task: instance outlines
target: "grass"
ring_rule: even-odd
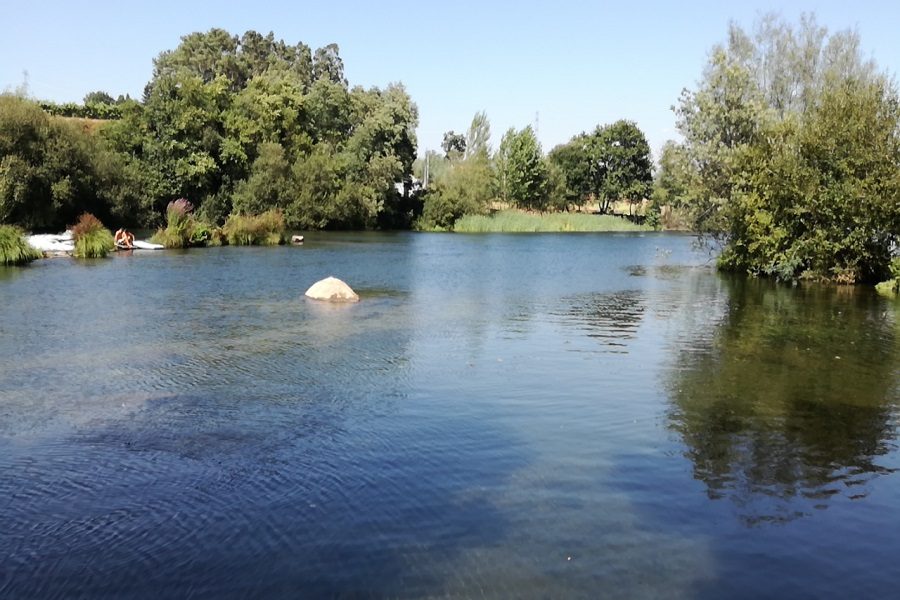
[[[71,228],[75,244],[73,256],[77,258],[103,258],[116,247],[113,235],[96,217],[89,213],[84,213],[79,219],[78,223]]]
[[[38,258],[42,258],[42,253],[28,244],[25,238],[24,232],[20,228],[10,225],[0,225],[0,265],[10,266],[15,265],[22,265]]]
[[[279,245],[286,242],[286,229],[283,214],[278,210],[270,210],[258,215],[230,215],[222,229],[228,244],[237,246],[256,245]]]
[[[900,280],[896,279],[890,279],[880,283],[875,286],[878,293],[890,298],[896,298],[900,292]]]
[[[452,231],[464,233],[484,233],[493,232],[510,233],[533,232],[612,232],[651,231],[653,227],[636,224],[624,218],[608,215],[595,215],[576,213],[548,213],[536,214],[515,210],[503,210],[490,216],[468,215],[457,220]]]
[[[167,226],[158,230],[152,237],[150,241],[154,243],[161,244],[167,248],[184,248],[192,245],[192,239],[197,225],[192,213],[193,205],[185,199],[179,199],[169,203],[166,210]]]

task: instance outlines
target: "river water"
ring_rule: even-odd
[[[719,275],[687,236],[658,234],[599,235],[310,234],[305,247],[212,249],[121,254],[100,261],[44,260],[22,269],[0,268],[0,598],[465,597],[894,598],[900,585],[900,309],[865,289],[785,286]],[[357,305],[331,306],[303,298],[306,287],[329,274],[343,278],[362,295]]]

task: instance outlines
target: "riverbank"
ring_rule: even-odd
[[[479,215],[468,215],[457,220],[453,227],[453,232],[464,233],[513,233],[536,232],[618,232],[653,231],[653,227],[632,222],[623,217],[580,213],[531,213],[518,210],[509,209],[497,212],[489,216]]]

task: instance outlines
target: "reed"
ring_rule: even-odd
[[[576,213],[528,213],[517,210],[503,210],[489,216],[475,215],[468,215],[456,220],[452,231],[463,233],[488,233],[492,232],[513,233],[538,232],[616,232],[649,231],[653,229],[649,226],[636,224],[624,218],[608,215],[596,215]]]
[[[185,199],[181,198],[169,203],[166,212],[167,226],[158,230],[151,238],[150,242],[161,244],[167,248],[184,248],[192,245],[192,239],[196,223],[192,213],[193,205]]]
[[[283,215],[280,210],[274,209],[265,212],[259,215],[230,215],[222,229],[228,244],[237,246],[256,245],[279,245],[286,242],[286,229]]]
[[[75,245],[73,255],[77,258],[103,258],[115,248],[115,241],[112,233],[103,226],[102,222],[90,213],[84,213],[79,218],[78,222],[71,228]]]
[[[0,225],[0,265],[10,266],[15,265],[23,265],[42,256],[41,252],[29,245],[25,238],[23,230],[15,226],[9,225]]]

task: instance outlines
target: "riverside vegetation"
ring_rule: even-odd
[[[85,212],[71,229],[74,242],[74,250],[73,255],[77,258],[102,258],[115,249],[115,242],[112,233],[93,215]]]
[[[22,265],[41,257],[41,253],[27,243],[24,232],[21,228],[11,225],[0,225],[0,265],[9,266]]]
[[[631,228],[619,219],[563,216],[574,208],[607,214],[624,202],[628,216],[653,228],[683,222],[720,248],[719,265],[724,269],[792,281],[803,279],[849,283],[889,280],[900,238],[900,96],[893,80],[862,56],[856,31],[830,33],[807,14],[794,26],[774,16],[761,17],[752,33],[732,24],[726,44],[714,46],[696,89],[685,90],[674,108],[683,141],[666,143],[654,171],[647,139],[634,122],[622,119],[577,135],[545,154],[531,127],[507,130],[494,150],[487,115],[478,112],[465,133],[446,132],[441,153],[430,151],[415,161],[418,110],[401,84],[365,89],[348,83],[336,44],[313,50],[249,31],[239,37],[219,29],[186,35],[176,49],[160,53],[140,101],[93,91],[82,106],[35,102],[20,94],[0,94],[0,222],[32,229],[57,229],[85,212],[119,225],[153,227],[166,222],[157,239],[169,247],[231,243],[275,243],[283,229],[410,228],[453,231],[618,230]],[[173,216],[168,209],[172,198],[188,198],[197,211]],[[521,211],[490,216],[498,205]]]

